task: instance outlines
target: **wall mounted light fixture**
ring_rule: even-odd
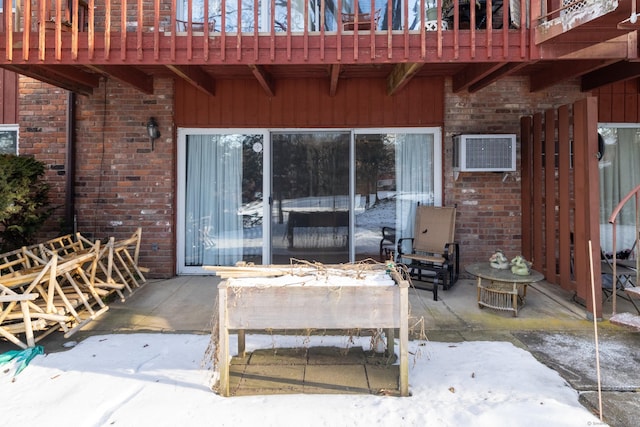
[[[147,128],[147,132],[150,139],[151,145],[151,149],[153,152],[154,148],[155,140],[161,136],[159,129],[159,125],[154,117],[150,117],[148,121],[146,126]]]

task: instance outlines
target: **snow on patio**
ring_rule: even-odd
[[[410,341],[410,397],[363,395],[269,395],[223,398],[211,391],[213,371],[204,356],[210,340],[209,335],[130,334],[91,337],[65,352],[37,356],[12,383],[13,371],[6,364],[0,376],[0,396],[3,424],[19,426],[101,426],[105,425],[126,426],[295,426],[370,426],[377,425],[400,426],[581,426],[603,424],[578,402],[578,394],[554,371],[541,364],[529,353],[505,342],[477,342],[447,343]],[[253,335],[247,338],[247,349],[328,346],[360,346],[369,349],[370,337],[355,338],[330,336],[293,337],[289,336]],[[235,349],[235,335],[230,346]]]

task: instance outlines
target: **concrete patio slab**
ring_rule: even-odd
[[[365,393],[371,393],[367,378],[365,366],[362,364],[335,364],[331,365],[308,365],[306,369],[305,378],[304,393],[317,394],[342,394]]]
[[[590,409],[597,409],[597,388],[593,347],[593,324],[584,308],[573,302],[571,294],[553,285],[543,282],[530,286],[525,304],[516,318],[510,313],[477,307],[475,280],[461,279],[451,290],[439,292],[439,301],[433,301],[431,292],[412,288],[409,292],[411,337],[422,337],[430,341],[454,343],[465,341],[507,341],[532,353],[538,360],[557,371],[580,395],[581,402]],[[247,354],[244,358],[232,357],[230,379],[231,394],[235,396],[284,393],[353,393],[392,394],[398,388],[398,367],[384,358],[374,357],[360,349],[341,350],[313,347],[306,349],[271,349]],[[208,276],[184,276],[166,280],[151,280],[123,302],[111,301],[109,310],[69,339],[58,333],[51,334],[41,342],[47,353],[66,350],[65,342],[102,334],[148,332],[210,334],[216,313],[215,306],[219,278]],[[611,307],[605,303],[603,320],[597,322],[603,352],[601,361],[605,422],[612,426],[631,426],[640,418],[640,401],[636,392],[640,387],[640,376],[636,368],[639,362],[640,334],[612,324],[607,320]],[[618,299],[618,312],[635,310],[628,302]],[[12,344],[0,340],[0,353],[15,348]],[[342,334],[348,342],[345,331],[313,331],[314,334]],[[309,331],[294,331],[303,337]]]

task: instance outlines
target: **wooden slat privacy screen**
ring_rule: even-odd
[[[18,76],[16,73],[2,69],[0,69],[0,120],[0,124],[14,124],[18,123]]]
[[[578,102],[521,119],[522,155],[522,234],[523,256],[533,261],[535,269],[543,272],[547,281],[552,284],[557,284],[566,290],[575,292],[576,298],[586,304],[588,313],[593,312],[591,292],[590,257],[588,250],[588,241],[592,243],[593,274],[595,286],[596,314],[599,318],[602,314],[601,275],[600,262],[599,175],[598,162],[596,154],[598,150],[597,133],[598,113],[597,98],[590,97]]]

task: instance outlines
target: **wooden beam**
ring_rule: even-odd
[[[574,43],[561,43],[541,46],[540,51],[542,58],[574,59],[597,59],[614,58],[618,59],[627,58],[638,58],[637,47],[637,33],[633,33],[624,35],[602,42],[585,46]]]
[[[473,93],[478,91],[493,83],[499,79],[507,76],[531,64],[522,62],[517,63],[508,63],[504,64],[499,68],[493,72],[474,82],[466,89],[471,93]]]
[[[166,65],[167,68],[186,81],[203,92],[211,96],[215,96],[215,88],[214,79],[199,66],[189,65],[184,66],[174,65]]]
[[[452,91],[455,93],[468,89],[473,84],[488,76],[502,67],[506,63],[502,62],[500,63],[492,63],[468,65],[452,77]]]
[[[90,72],[84,71],[80,68],[69,65],[60,65],[58,66],[54,66],[47,68],[47,71],[67,80],[76,81],[80,84],[96,88],[99,86],[100,80],[100,75]],[[43,70],[44,70],[44,67],[38,67]]]
[[[615,26],[616,18],[606,15],[615,15],[610,12],[614,12],[618,6],[618,2],[594,2],[586,6],[579,14],[575,14],[570,20],[554,19],[548,21],[541,25],[534,25],[534,40],[535,44],[540,44],[553,39],[562,39],[562,37],[567,37],[579,32],[592,31],[596,28],[611,28],[616,31],[620,34],[621,30],[617,30]],[[602,34],[603,39],[610,38]]]
[[[392,96],[397,93],[400,89],[404,87],[415,74],[418,71],[424,66],[424,63],[401,63],[396,65],[387,80],[387,91],[389,96]]]
[[[263,66],[258,65],[254,64],[248,64],[249,67],[261,86],[265,91],[270,98],[275,97],[274,83],[269,73],[265,71]]]
[[[353,56],[352,34],[339,35],[327,32],[324,37],[308,36],[308,48],[304,49],[304,35],[293,35],[289,38],[275,35],[243,33],[239,36],[242,44],[236,46],[238,38],[225,32],[210,39],[212,46],[219,54],[206,56],[203,52],[204,36],[192,35],[191,51],[187,37],[176,36],[173,30],[170,36],[156,38],[155,30],[142,32],[141,36],[144,49],[142,59],[138,59],[137,41],[128,36],[126,49],[127,61],[123,62],[119,54],[122,50],[121,41],[116,31],[108,31],[105,26],[105,32],[96,33],[91,49],[83,42],[79,44],[76,60],[68,47],[71,43],[70,33],[61,33],[60,58],[55,57],[56,40],[53,32],[42,32],[46,48],[42,58],[35,54],[30,56],[26,62],[36,65],[81,64],[92,63],[97,64],[122,65],[133,64],[137,67],[148,66],[155,71],[159,64],[178,64],[203,66],[265,64],[324,65],[338,63],[345,65],[372,64],[425,63],[425,57],[422,52],[423,38],[418,31],[405,34],[378,31],[373,34],[375,46],[385,46],[390,43],[386,54],[359,55],[358,60]],[[472,37],[470,31],[441,31],[441,52],[433,56],[427,46],[428,64],[446,64],[470,62],[495,62],[496,52],[501,51],[500,60],[525,60],[531,56],[521,50],[529,51],[528,38],[517,32],[505,32],[506,36],[498,37],[499,30],[494,30],[490,48]],[[0,32],[0,56],[8,56],[22,48],[22,40],[6,45],[7,34]],[[229,52],[240,50],[240,58],[229,59]],[[364,46],[362,40],[369,40],[369,35],[361,35],[360,47]],[[255,37],[258,38],[258,51],[255,50]],[[474,44],[474,54],[469,47]],[[260,59],[256,61],[256,51]],[[589,43],[594,44],[601,40]]]
[[[1,67],[6,69],[40,81],[78,94],[88,96],[93,94],[93,90],[99,86],[99,81],[100,77],[96,74],[86,73],[71,66],[62,66],[58,67],[46,66],[22,66],[6,64],[2,64]],[[55,71],[56,67],[60,69]]]
[[[629,80],[635,78],[640,77],[640,63],[634,62],[621,61],[588,73],[582,76],[581,85],[581,89],[584,93],[612,83]]]
[[[88,65],[87,67],[123,83],[134,87],[145,94],[153,94],[154,92],[153,76],[148,75],[136,68],[131,66],[93,65]]]
[[[555,61],[545,68],[541,70],[536,70],[535,74],[530,76],[530,92],[536,92],[542,90],[567,80],[578,77],[611,64],[617,61],[612,59],[606,60],[565,61]]]
[[[339,77],[341,70],[341,64],[333,64],[329,66],[330,83],[329,94],[332,97],[336,95]]]

